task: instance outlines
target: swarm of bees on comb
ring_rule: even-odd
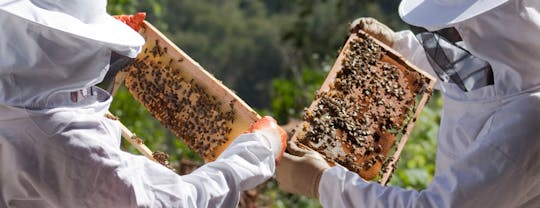
[[[208,90],[199,84],[189,73],[185,73],[182,64],[183,58],[175,59],[167,54],[168,47],[161,46],[157,39],[151,43],[147,43],[143,51],[129,69],[125,82],[126,86],[131,93],[157,120],[167,128],[172,130],[176,135],[184,140],[190,148],[194,150],[205,159],[217,157],[218,149],[227,143],[236,117],[233,107],[235,100],[225,103],[214,95],[210,94]]]
[[[434,83],[433,78],[410,67],[399,57],[363,32],[359,32],[351,35],[322,87],[316,94],[316,98],[309,108],[305,109],[302,125],[296,131],[293,140],[301,146],[306,146],[321,153],[329,162],[339,164],[357,173],[366,180],[371,180],[379,176],[390,175],[399,156],[395,157],[388,157],[391,151],[399,139],[403,140],[412,128],[416,116],[429,97]]]

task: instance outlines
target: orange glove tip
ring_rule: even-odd
[[[121,21],[129,26],[133,29],[138,32],[140,29],[146,17],[146,13],[144,12],[139,12],[133,15],[115,15],[114,18],[115,18],[120,21]]]
[[[261,129],[267,127],[274,128],[274,126],[277,126],[277,121],[273,118],[269,116],[265,116],[263,117],[253,124],[251,126],[249,129],[250,132],[252,132],[258,129]]]

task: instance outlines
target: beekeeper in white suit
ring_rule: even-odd
[[[294,193],[317,197],[325,207],[439,207],[540,207],[540,107],[540,0],[401,0],[398,13],[405,22],[437,32],[426,32],[415,35],[410,31],[395,32],[371,18],[361,18],[354,24],[390,45],[421,68],[429,71],[440,78],[439,85],[443,95],[442,119],[439,134],[435,176],[426,189],[419,191],[394,187],[384,187],[376,183],[364,181],[356,174],[338,166],[329,168],[317,153],[303,150],[301,154],[293,155],[286,154],[277,169],[277,179],[281,189]],[[461,35],[462,41],[454,43],[444,37],[443,28],[454,28]]]
[[[179,176],[163,166],[146,158],[121,151],[119,123],[104,117],[111,102],[111,97],[106,91],[92,86],[101,81],[114,59],[121,57],[135,57],[144,43],[143,38],[135,31],[106,14],[106,0],[1,0],[0,5],[0,109],[0,207],[226,207],[235,207],[239,201],[240,191],[252,188],[273,175],[276,159],[281,152],[281,130],[270,117],[262,119],[253,126],[252,133],[243,134],[232,143],[215,162],[208,163],[189,175]]]

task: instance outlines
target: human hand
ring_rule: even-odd
[[[353,33],[357,32],[358,30],[362,30],[382,42],[391,47],[392,47],[395,41],[395,32],[387,26],[373,18],[369,17],[362,17],[353,21],[350,25],[350,32]]]
[[[265,116],[253,124],[251,126],[248,132],[255,133],[255,132],[261,134],[273,152],[275,157],[276,163],[279,163],[287,146],[286,139],[287,141],[287,135],[285,131],[277,124],[276,120],[269,116]]]
[[[276,168],[276,178],[279,188],[283,191],[291,193],[298,194],[314,198],[318,198],[319,197],[318,193],[319,183],[321,177],[324,171],[330,167],[320,154],[313,150],[304,149],[300,148],[293,143],[290,143],[288,149],[292,154],[285,153],[281,161]]]

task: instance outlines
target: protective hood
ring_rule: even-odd
[[[510,0],[402,0],[399,6],[399,15],[404,21],[412,25],[424,27],[430,30],[436,30],[447,27],[450,25],[458,23],[474,17],[490,10],[500,5],[509,1]]]
[[[0,67],[0,104],[30,108],[47,108],[51,107],[48,100],[61,94],[93,86],[101,81],[109,68],[109,64],[111,56],[111,48],[103,42],[99,42],[48,27],[43,26],[0,10],[0,24],[2,28],[0,32],[0,52],[1,56]],[[129,49],[123,52],[130,52]]]
[[[460,33],[466,48],[474,55],[488,62],[492,66],[493,70],[495,86],[493,86],[495,95],[502,96],[512,94],[516,94],[531,89],[540,87],[540,60],[537,54],[540,47],[540,42],[538,38],[540,34],[540,1],[536,0],[514,0],[481,15],[479,15],[454,26]]]
[[[6,0],[0,1],[0,15],[13,15],[31,22],[36,25],[48,29],[52,29],[62,31],[81,38],[82,41],[92,42],[95,44],[102,44],[119,53],[126,56],[135,57],[144,43],[144,40],[138,33],[121,22],[115,19],[106,12],[106,0]]]

